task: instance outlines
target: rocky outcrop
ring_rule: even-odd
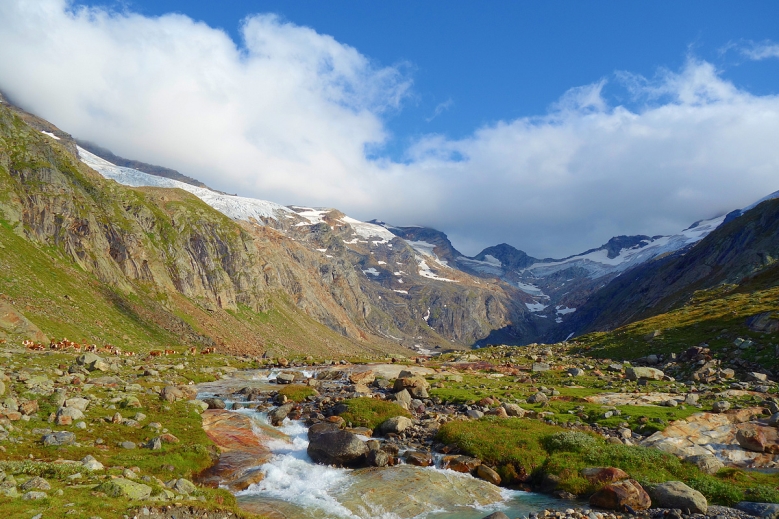
[[[261,481],[263,476],[257,467],[270,459],[272,453],[266,445],[269,440],[289,440],[286,436],[271,427],[263,426],[245,415],[223,410],[208,410],[202,413],[202,424],[206,433],[219,449],[220,453],[217,463],[200,474],[196,479],[202,484],[215,487],[223,484],[234,490],[243,490],[251,484]]]

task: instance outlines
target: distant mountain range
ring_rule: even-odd
[[[141,227],[134,231],[118,231],[112,221],[90,227],[90,233],[98,233],[111,245],[103,257],[99,247],[89,246],[93,259],[86,262],[77,251],[88,237],[73,231],[79,227],[67,218],[26,231],[28,238],[43,243],[71,243],[66,254],[98,277],[124,276],[127,290],[143,281],[168,298],[171,290],[232,313],[247,304],[259,311],[264,291],[281,289],[298,310],[337,333],[356,341],[378,341],[424,352],[497,343],[519,344],[559,341],[583,332],[613,327],[681,303],[696,288],[743,278],[772,267],[777,256],[774,208],[779,191],[753,205],[710,220],[700,221],[672,236],[618,236],[599,247],[563,259],[536,259],[507,244],[490,246],[471,258],[457,251],[443,232],[425,227],[399,227],[377,220],[361,222],[335,209],[290,206],[217,192],[174,170],[120,158],[101,147],[77,141],[49,123],[4,103],[6,126],[15,117],[32,128],[42,141],[34,144],[42,150],[59,147],[108,180],[130,188],[151,189],[166,212],[170,210],[164,190],[177,189],[192,194],[217,213],[210,216],[191,206],[171,222],[208,220],[211,231],[188,223],[179,236],[157,236],[158,230],[127,208],[111,209],[101,206],[100,195],[79,210],[79,222],[118,211]],[[35,215],[61,212],[47,197],[33,196],[36,183],[18,182],[4,189],[14,195],[0,205],[3,214]],[[233,222],[230,231],[255,236],[252,247],[216,237],[227,229],[218,229],[219,213]],[[78,190],[78,182],[67,167],[56,167],[60,180]],[[151,256],[160,258],[155,270],[147,266]],[[97,182],[94,190],[114,189]],[[207,336],[209,331],[200,329],[195,335]]]

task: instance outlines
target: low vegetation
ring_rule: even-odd
[[[357,398],[353,399],[348,399],[343,402],[349,409],[340,415],[347,423],[351,423],[354,426],[359,426],[374,429],[388,419],[397,416],[411,417],[411,414],[396,403],[387,401],[368,398]]]
[[[776,487],[776,476],[733,469],[724,469],[714,476],[705,474],[695,467],[659,450],[635,446],[609,444],[599,437],[588,433],[567,430],[535,420],[512,418],[505,419],[486,417],[476,421],[454,421],[443,425],[438,436],[439,441],[456,446],[464,453],[481,459],[489,465],[496,466],[500,475],[507,483],[540,482],[544,473],[559,477],[558,489],[584,496],[591,494],[601,486],[590,482],[581,475],[581,470],[588,467],[615,467],[623,470],[644,486],[672,480],[680,480],[700,491],[714,504],[732,505],[739,501],[748,500],[779,503],[779,491]]]

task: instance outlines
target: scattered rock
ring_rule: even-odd
[[[695,465],[704,473],[712,475],[716,473],[725,466],[723,462],[719,460],[716,456],[709,454],[702,454],[700,455],[695,455],[685,458],[686,461]]]
[[[728,401],[717,401],[712,404],[712,411],[716,413],[722,413],[730,409],[731,405]]]
[[[401,433],[413,425],[413,421],[407,417],[401,416],[397,416],[388,419],[379,426],[379,431],[383,434],[394,433],[398,434]]]
[[[74,433],[65,431],[62,431],[44,435],[41,440],[44,446],[54,446],[69,445],[75,443],[76,437]]]
[[[140,500],[147,499],[151,494],[153,487],[124,478],[117,478],[105,482],[96,489],[111,497],[122,497],[134,500]]]
[[[294,405],[293,403],[289,403],[278,407],[269,412],[268,416],[273,426],[277,426],[281,425],[289,413],[293,409]]]
[[[530,403],[544,403],[548,401],[548,396],[544,393],[539,391],[533,395],[532,395],[526,400]]]
[[[589,502],[591,506],[612,510],[623,511],[626,505],[636,510],[643,510],[648,509],[651,505],[651,500],[649,496],[639,483],[632,479],[628,479],[606,485],[591,496]]]
[[[698,491],[691,488],[680,481],[668,481],[649,488],[649,493],[654,507],[687,510],[693,513],[706,514],[708,509],[708,504],[706,498]]]
[[[664,372],[656,368],[644,367],[630,367],[625,370],[625,374],[628,380],[633,380],[633,381],[641,379],[654,380],[662,380],[664,376]]]
[[[37,476],[30,479],[19,487],[23,490],[51,490],[51,485],[43,478]]]
[[[477,477],[483,480],[493,484],[497,486],[501,484],[501,478],[498,473],[494,470],[482,464],[477,467],[476,472]]]

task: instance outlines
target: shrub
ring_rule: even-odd
[[[542,443],[545,449],[550,453],[557,452],[572,452],[579,453],[594,448],[599,444],[596,438],[589,434],[577,431],[564,431],[552,434],[543,438]]]

